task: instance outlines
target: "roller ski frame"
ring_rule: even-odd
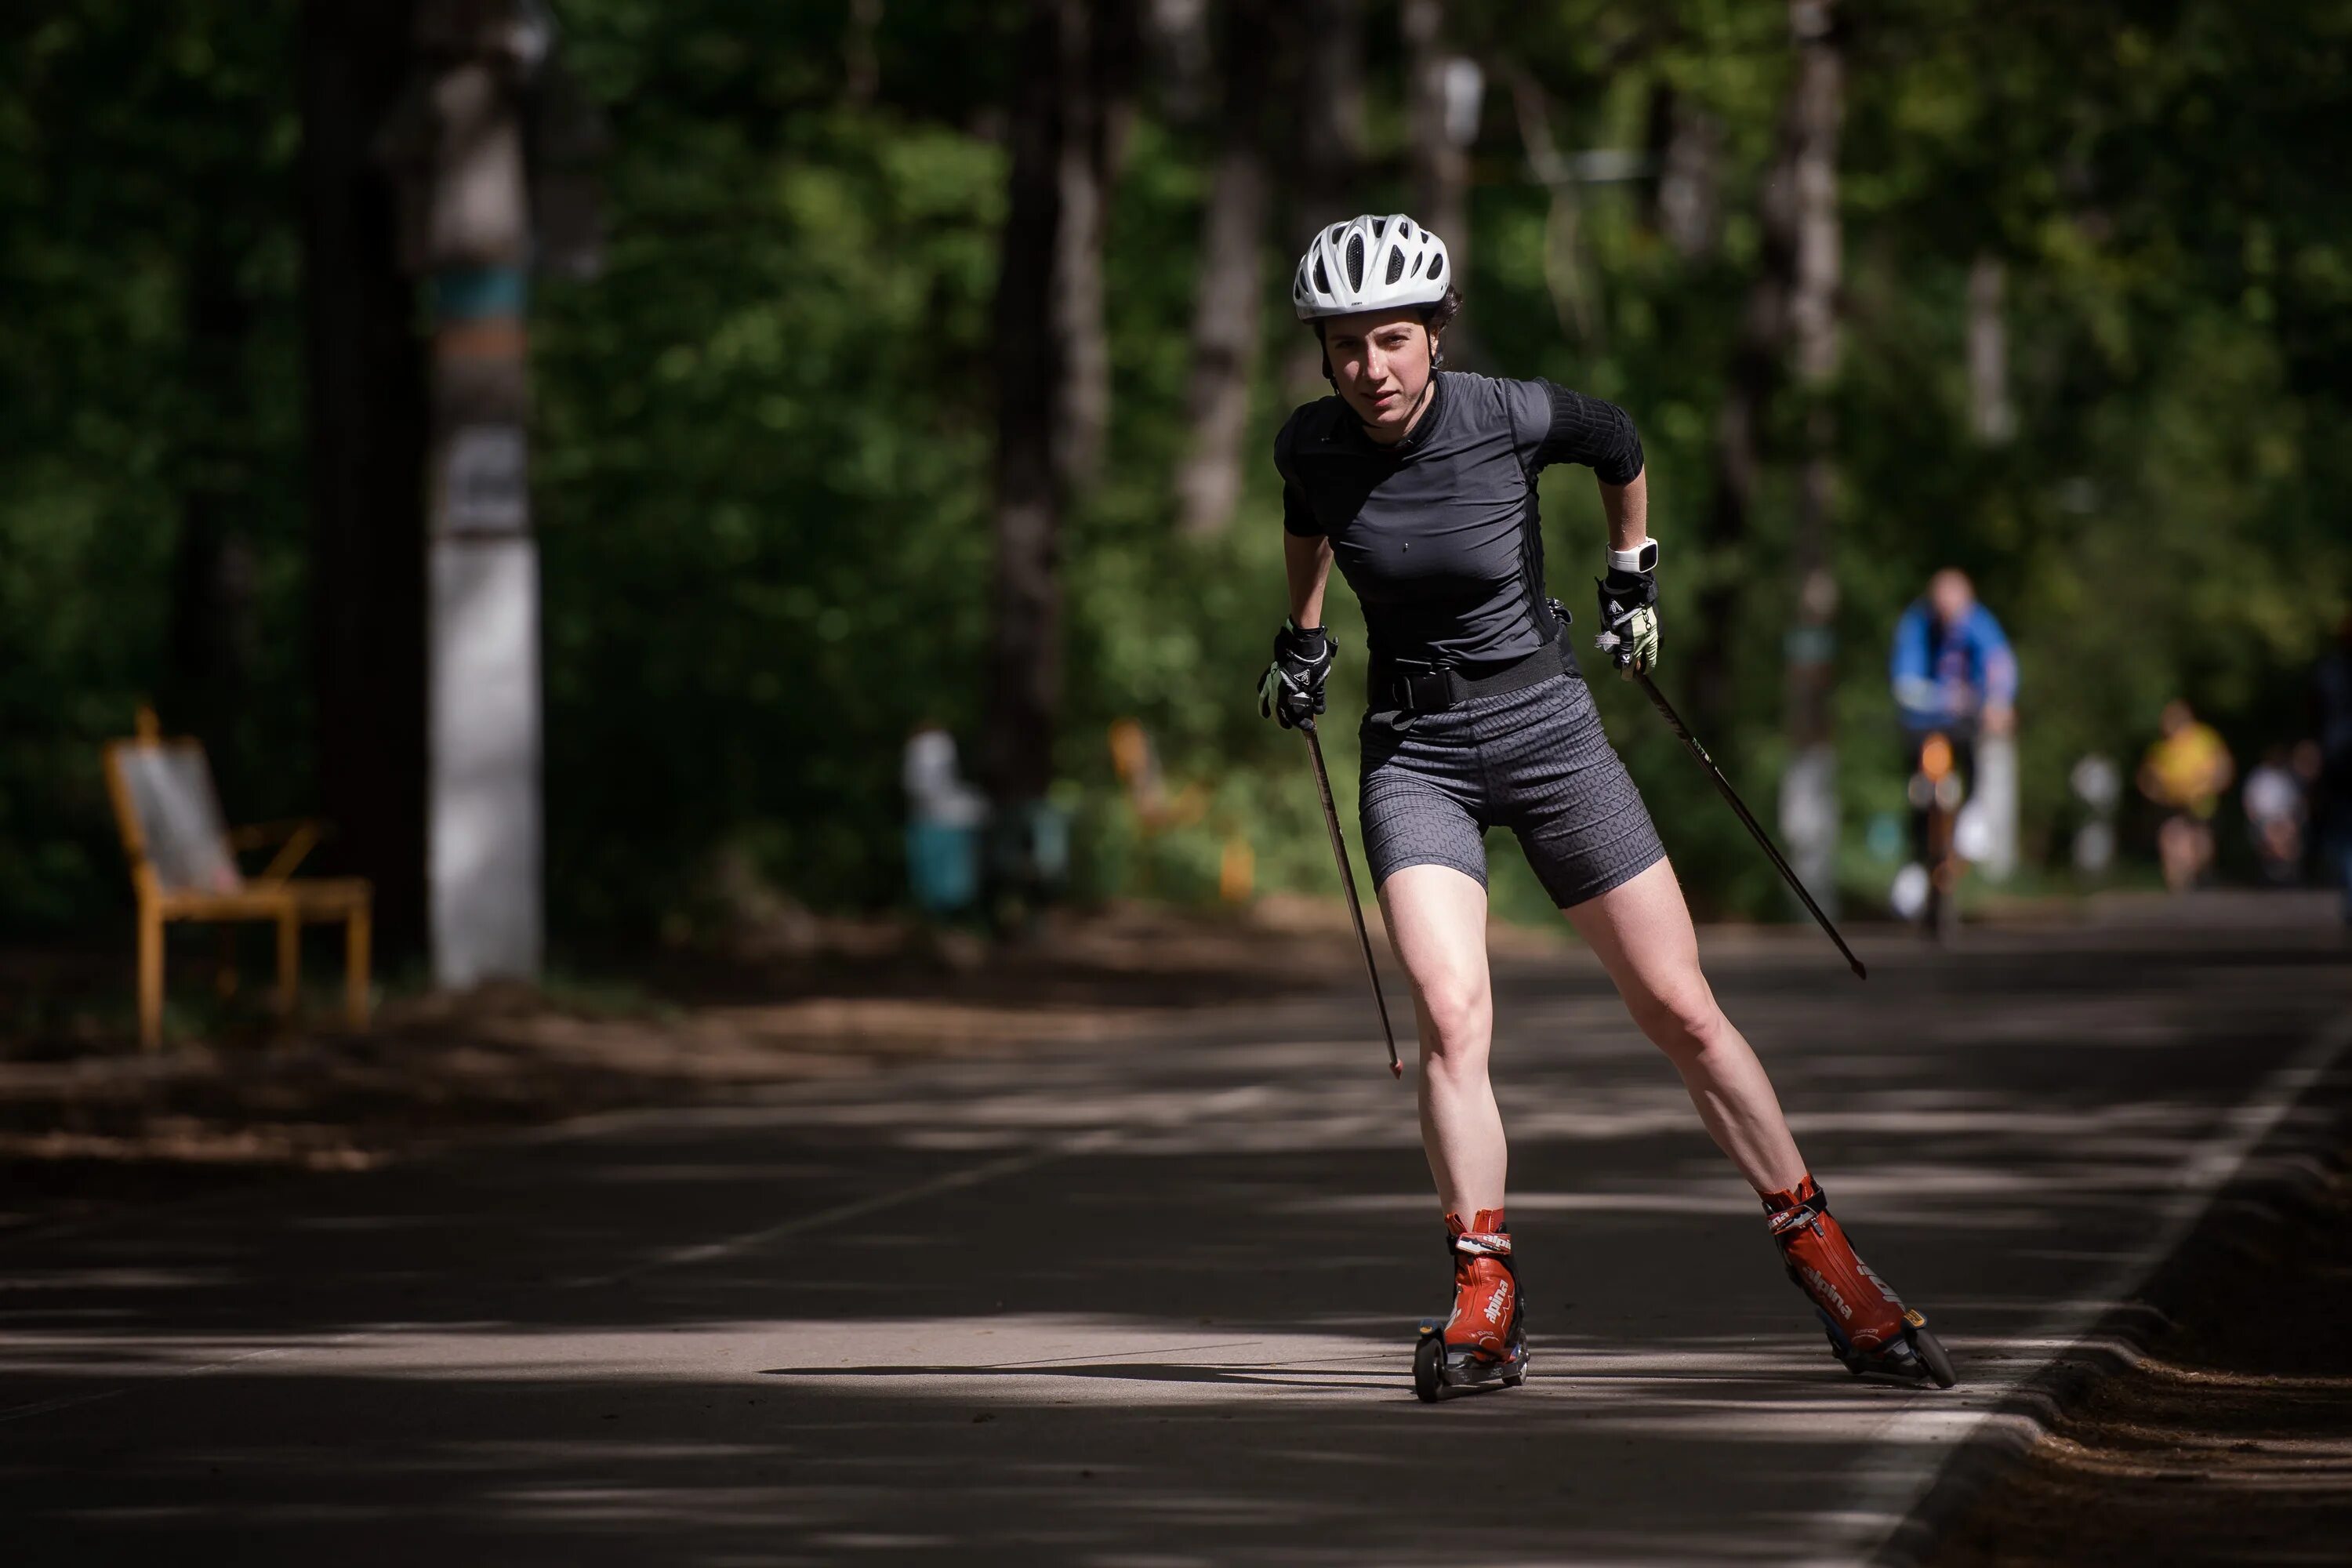
[[[1875,1352],[1858,1352],[1843,1338],[1826,1312],[1815,1309],[1834,1355],[1854,1377],[1874,1374],[1932,1383],[1941,1390],[1957,1386],[1957,1374],[1948,1352],[1918,1310],[1906,1308],[1900,1338]]]
[[[1523,1335],[1515,1329],[1506,1358],[1499,1361],[1488,1359],[1470,1347],[1447,1347],[1443,1341],[1444,1319],[1422,1319],[1413,1360],[1414,1393],[1423,1403],[1434,1403],[1453,1391],[1496,1386],[1520,1386],[1528,1376],[1528,1354]]]
[[[1524,1384],[1528,1373],[1528,1354],[1525,1339],[1522,1303],[1507,1235],[1500,1211],[1483,1211],[1476,1216],[1481,1228],[1473,1232],[1450,1215],[1447,1253],[1459,1258],[1486,1259],[1498,1264],[1509,1279],[1510,1321],[1502,1336],[1502,1354],[1491,1354],[1472,1342],[1449,1343],[1445,1334],[1454,1319],[1422,1319],[1413,1360],[1413,1385],[1418,1399],[1430,1404],[1456,1390]],[[1465,1279],[1457,1271],[1455,1313],[1462,1311]]]

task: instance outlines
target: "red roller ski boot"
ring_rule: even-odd
[[[1770,1231],[1780,1248],[1790,1277],[1813,1303],[1837,1359],[1857,1376],[1870,1373],[1933,1381],[1938,1387],[1951,1388],[1958,1381],[1948,1354],[1920,1312],[1906,1308],[1891,1289],[1856,1255],[1810,1173],[1793,1189],[1761,1196]]]
[[[1423,1402],[1434,1402],[1444,1390],[1496,1384],[1517,1386],[1527,1379],[1528,1361],[1519,1294],[1503,1210],[1480,1210],[1468,1226],[1456,1215],[1447,1215],[1448,1249],[1454,1258],[1455,1297],[1452,1313],[1446,1320],[1423,1320],[1414,1359],[1414,1387]]]

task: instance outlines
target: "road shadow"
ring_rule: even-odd
[[[1969,1409],[1964,1399],[1850,1379],[1828,1357],[1739,1184],[1706,1144],[1680,1089],[1591,974],[1511,972],[1504,982],[1498,1068],[1514,1137],[1514,1219],[1537,1358],[1528,1387],[1423,1408],[1408,1389],[1414,1322],[1444,1306],[1446,1269],[1409,1102],[1367,1052],[1354,1003],[1205,1021],[1178,1049],[1073,1047],[866,1084],[815,1084],[729,1109],[658,1115],[36,1239],[10,1250],[0,1296],[0,1499],[15,1563],[102,1563],[190,1553],[238,1560],[1091,1564],[1785,1561],[1867,1525],[1822,1517],[1822,1486],[1892,1509]],[[2014,1371],[2065,1302],[2108,1287],[2222,1111],[2346,1003],[2339,970],[2208,942],[2194,959],[2136,938],[1874,963],[1880,979],[1853,992],[1776,957],[1723,966],[1718,988],[1769,1059],[1816,1166],[1873,1264],[1934,1315],[1969,1375]]]

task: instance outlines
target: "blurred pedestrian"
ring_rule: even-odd
[[[2160,718],[2161,738],[2149,748],[2138,773],[2141,793],[2167,812],[2157,837],[2167,887],[2176,893],[2189,890],[2210,870],[2215,851],[2211,826],[2221,797],[2235,778],[2234,762],[2218,732],[2197,719],[2187,701],[2177,699],[2166,704]]]
[[[902,752],[902,782],[908,807],[906,850],[910,889],[918,905],[934,917],[950,917],[973,906],[980,893],[980,833],[989,816],[986,797],[961,778],[956,741],[945,728],[926,720],[912,731]]]
[[[2342,891],[2344,918],[2352,924],[2352,614],[2347,614],[2338,626],[2336,646],[2322,657],[2314,673],[2312,692],[2314,731],[2319,755],[2317,784],[2312,796],[2327,879]]]
[[[2116,839],[2115,820],[2122,792],[2122,772],[2115,762],[2103,754],[2090,753],[2080,758],[2069,773],[2070,786],[2084,809],[2074,836],[2072,858],[2075,869],[2085,878],[2103,879],[2113,863]]]
[[[1890,656],[1890,679],[1902,723],[1914,741],[1932,731],[1968,736],[2008,734],[2013,730],[2019,673],[2014,655],[2000,621],[1976,596],[1972,582],[1963,571],[1948,567],[1933,574],[1925,594],[1907,607],[1895,626]]]
[[[2241,795],[2249,835],[2264,882],[2273,886],[2292,886],[2301,879],[2308,810],[2303,781],[2296,775],[2289,748],[2273,745],[2247,776]]]
[[[1925,594],[1907,607],[1896,624],[1890,653],[1890,682],[1903,728],[1906,773],[1911,776],[1913,861],[1898,873],[1891,901],[1907,918],[1925,909],[1937,858],[1953,847],[1948,837],[1937,844],[1934,826],[1937,810],[1956,811],[1977,792],[1982,763],[1992,763],[1992,797],[1973,816],[1975,858],[2013,862],[2015,782],[2013,740],[2019,667],[1999,619],[1979,601],[1967,574],[1948,566],[1933,574]]]

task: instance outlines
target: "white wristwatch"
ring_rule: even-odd
[[[1611,567],[1616,571],[1650,573],[1655,570],[1659,555],[1659,547],[1655,540],[1647,540],[1631,551],[1608,550],[1607,554]]]

